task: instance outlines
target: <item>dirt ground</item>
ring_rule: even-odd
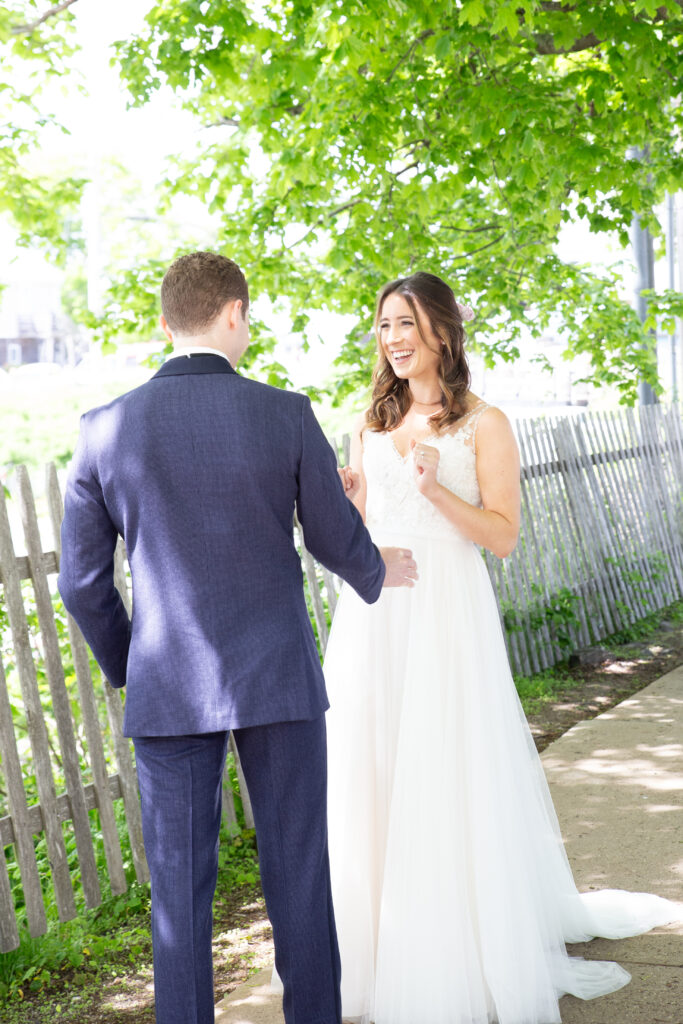
[[[611,646],[605,660],[600,665],[570,667],[567,672],[575,682],[562,690],[554,699],[542,703],[538,710],[526,715],[539,752],[579,721],[592,718],[614,706],[655,680],[683,663],[683,626],[679,623],[664,622],[646,639],[617,646]]]
[[[646,640],[610,648],[609,654],[600,665],[570,667],[563,689],[554,698],[541,701],[527,717],[539,752],[577,722],[597,715],[625,699],[683,662],[683,625],[663,622]],[[108,974],[99,973],[91,982],[72,984],[66,974],[64,984],[3,1009],[3,1019],[9,1024],[45,1024],[57,1017],[66,1024],[154,1024],[151,946],[141,954],[136,971],[126,964]],[[243,888],[217,900],[215,907],[214,949],[215,995],[218,1000],[272,960],[271,931],[260,890]]]

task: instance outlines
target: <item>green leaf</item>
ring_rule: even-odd
[[[434,52],[437,59],[442,60],[448,56],[451,50],[452,44],[452,38],[450,33],[445,33],[438,37],[435,46]]]
[[[492,31],[495,33],[505,30],[511,39],[516,37],[520,30],[520,24],[518,16],[516,12],[516,6],[511,6],[506,4],[498,7],[492,26]]]
[[[458,20],[461,25],[468,24],[475,26],[481,23],[487,17],[484,2],[484,0],[467,0],[463,4],[460,11]]]

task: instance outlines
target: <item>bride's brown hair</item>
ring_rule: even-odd
[[[441,359],[438,371],[442,405],[441,412],[430,419],[438,433],[461,418],[467,409],[465,399],[471,383],[471,377],[464,351],[465,334],[461,312],[451,288],[437,276],[426,272],[418,272],[408,277],[398,279],[385,285],[378,296],[374,325],[378,348],[378,360],[373,373],[373,390],[371,404],[366,416],[367,428],[376,431],[392,430],[400,424],[412,403],[408,381],[398,378],[395,374],[381,344],[379,326],[384,302],[390,294],[397,293],[404,297],[411,309],[420,338],[426,344],[418,316],[418,310],[427,317],[433,333],[439,340]]]

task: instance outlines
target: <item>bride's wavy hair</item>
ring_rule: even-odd
[[[371,404],[366,415],[367,428],[376,431],[392,430],[401,423],[412,403],[408,381],[398,378],[395,374],[381,344],[379,326],[384,302],[390,294],[397,293],[404,297],[412,312],[418,333],[423,343],[430,347],[420,327],[419,312],[427,317],[433,334],[439,339],[441,359],[438,371],[442,408],[440,413],[432,417],[432,422],[439,433],[462,417],[466,410],[465,398],[471,384],[471,375],[464,351],[465,332],[460,308],[450,287],[436,275],[424,272],[418,272],[410,276],[393,281],[384,286],[378,295],[374,326],[378,349],[378,360],[373,373],[373,388]]]

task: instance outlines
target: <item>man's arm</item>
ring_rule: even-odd
[[[65,605],[77,623],[107,679],[115,687],[124,687],[131,629],[130,620],[120,595],[114,584],[114,553],[118,535],[106,509],[100,484],[92,470],[88,456],[87,433],[87,419],[83,416],[78,443],[68,476],[65,495],[65,509],[61,532],[62,551],[58,587]]]
[[[302,407],[302,443],[299,476],[298,517],[303,529],[306,546],[316,559],[348,582],[366,602],[371,603],[377,600],[383,585],[411,585],[416,576],[412,553],[391,547],[380,552],[373,543],[358,511],[347,498],[337,470],[335,456],[312,411],[308,399]]]

